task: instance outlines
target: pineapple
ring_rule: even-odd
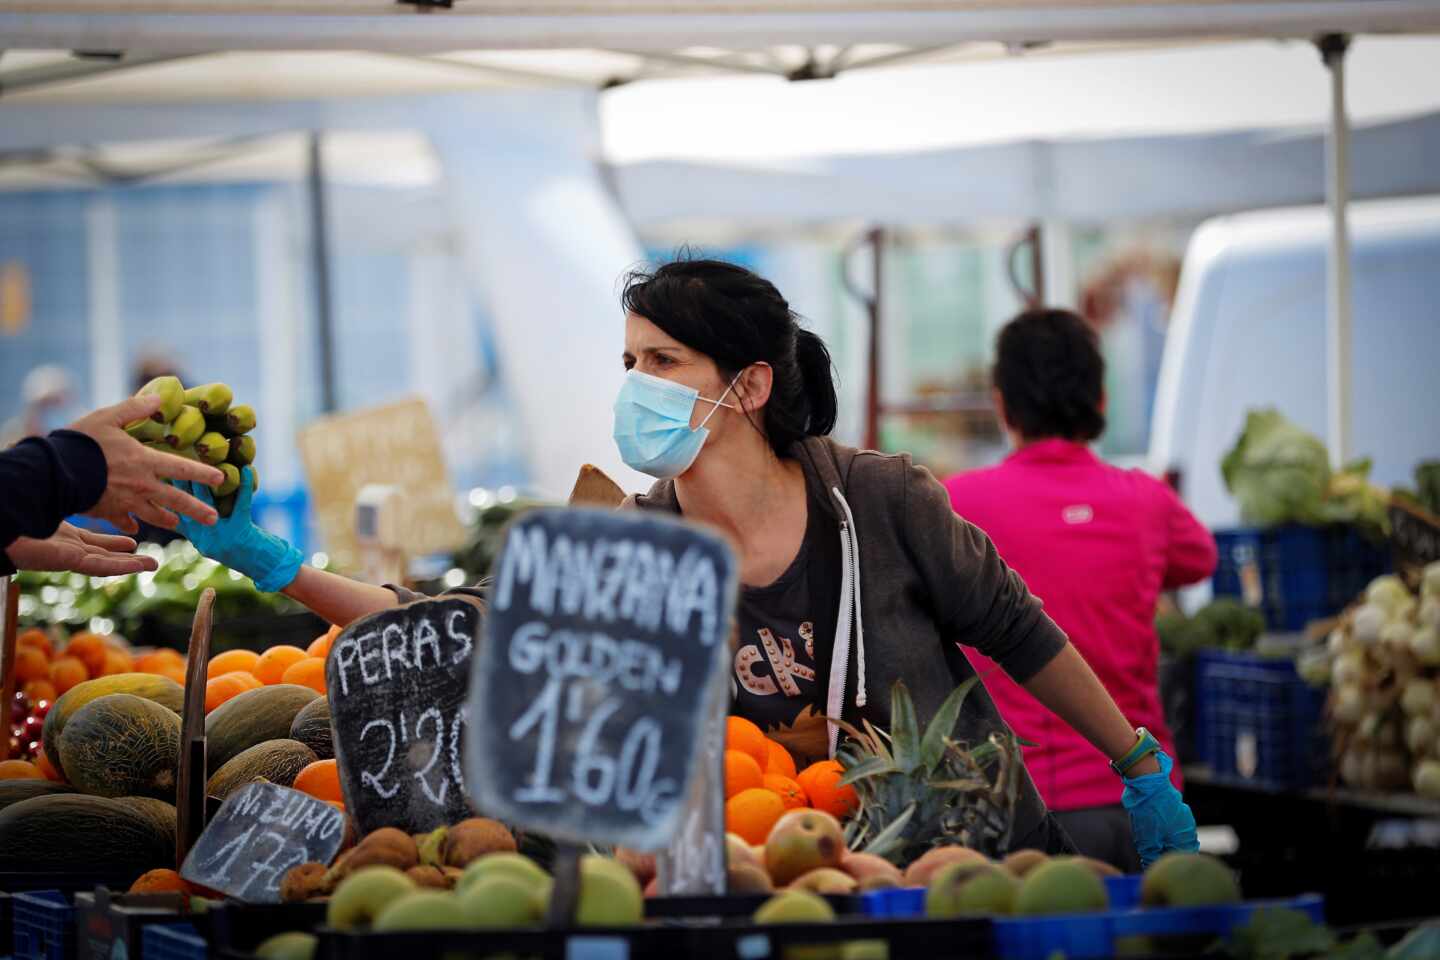
[[[1012,733],[992,733],[987,741],[971,748],[950,738],[965,698],[980,679],[973,676],[950,694],[923,730],[917,722],[913,701],[902,681],[892,687],[891,728],[887,734],[864,721],[864,732],[843,721],[838,724],[849,736],[835,756],[845,770],[841,782],[855,785],[860,806],[845,828],[848,848],[880,856],[903,867],[934,846],[959,844],[997,858],[1008,850],[1021,761],[1020,742]]]

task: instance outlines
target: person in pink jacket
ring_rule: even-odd
[[[945,482],[955,512],[987,533],[1007,564],[1017,571],[1086,660],[1125,715],[1144,725],[1173,757],[1174,743],[1159,699],[1157,673],[1159,646],[1153,625],[1159,593],[1207,578],[1218,559],[1213,538],[1166,484],[1139,470],[1125,470],[1106,464],[1088,448],[1105,427],[1104,363],[1095,333],[1076,313],[1040,308],[1020,314],[1000,331],[993,374],[995,407],[1015,451],[998,465],[953,476]],[[1025,761],[1043,798],[1083,853],[1134,873],[1139,867],[1127,812],[1120,806],[1122,788],[1103,755],[984,657],[966,649],[1003,717],[1022,738],[1037,745],[1025,750]],[[1172,777],[1181,786],[1178,766]]]

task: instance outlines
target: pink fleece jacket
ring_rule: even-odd
[[[1218,560],[1214,540],[1167,485],[1139,470],[1122,470],[1104,463],[1082,444],[1052,439],[1029,444],[996,466],[950,477],[945,484],[957,513],[987,533],[1008,565],[1018,572],[1087,661],[1133,726],[1146,726],[1173,756],[1175,746],[1158,697],[1158,640],[1153,624],[1159,593],[1209,577]],[[1048,807],[1059,811],[1118,804],[1123,787],[1103,755],[978,652],[965,649],[1004,717],[1021,737],[1039,745],[1025,750],[1026,764]]]

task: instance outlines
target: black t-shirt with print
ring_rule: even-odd
[[[824,758],[828,747],[825,711],[830,653],[833,644],[839,593],[838,535],[819,505],[807,500],[807,528],[798,553],[783,575],[764,587],[742,587],[738,607],[738,635],[733,662],[732,687],[732,712],[756,723],[766,734],[786,746],[801,765]]]

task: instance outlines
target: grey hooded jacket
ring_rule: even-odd
[[[790,453],[803,466],[813,501],[821,504],[838,528],[840,595],[836,637],[819,664],[830,676],[826,713],[856,724],[862,717],[883,730],[889,727],[889,692],[895,680],[904,680],[922,722],[932,715],[955,687],[976,673],[959,646],[972,646],[1001,665],[1018,682],[1025,682],[1059,654],[1068,640],[1016,573],[1008,568],[983,532],[954,514],[945,488],[923,467],[913,464],[909,456],[860,451],[821,437],[798,441]],[[955,731],[956,740],[978,743],[1005,724],[989,695],[978,689],[966,701]],[[1023,778],[1012,833],[1016,843],[1034,834],[1046,819],[1045,807],[1027,773]],[[679,513],[674,481],[658,481],[647,494],[630,497],[627,506]],[[837,730],[831,725],[831,754]]]

